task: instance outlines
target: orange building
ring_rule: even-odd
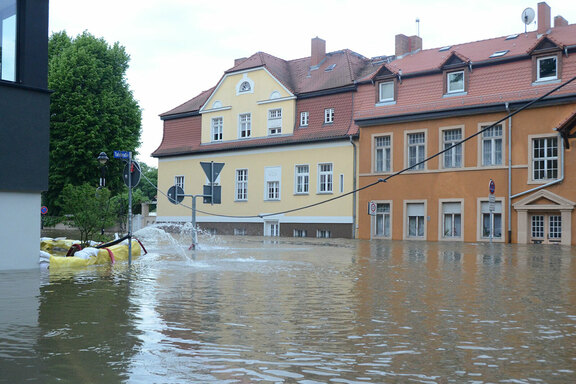
[[[559,15],[551,26],[550,6],[543,2],[538,4],[536,31],[432,49],[421,50],[422,41],[418,36],[396,35],[396,59],[382,61],[378,71],[360,80],[354,106],[356,123],[360,128],[359,187],[375,185],[362,190],[359,197],[360,210],[368,213],[358,215],[359,237],[442,241],[540,243],[576,244],[576,122],[576,24],[570,24]],[[493,183],[494,193],[490,193],[490,179]]]

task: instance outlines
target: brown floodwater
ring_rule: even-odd
[[[200,236],[200,248],[190,252],[188,235],[171,236],[159,228],[146,228],[137,234],[150,252],[131,263],[64,271],[22,271],[0,272],[0,383],[355,383],[576,383],[576,250],[572,247],[529,245],[405,242],[400,241]]]

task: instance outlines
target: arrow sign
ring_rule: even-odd
[[[225,163],[204,162],[200,162],[201,165],[210,183],[212,183],[216,180],[222,169],[225,164]]]

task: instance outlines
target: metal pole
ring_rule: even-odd
[[[132,241],[132,181],[131,183],[132,175],[132,153],[130,150],[129,154],[128,171],[128,187],[129,191],[128,206],[128,238],[129,242],[128,247],[128,256],[129,266],[131,265],[132,255],[132,245],[131,247]]]
[[[191,249],[195,250],[197,247],[198,242],[197,238],[196,219],[196,197],[199,195],[193,195],[192,198],[192,244],[190,248]]]

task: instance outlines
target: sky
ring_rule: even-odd
[[[128,84],[142,110],[142,142],[137,159],[151,166],[157,166],[157,160],[149,155],[161,144],[163,124],[158,115],[179,105],[217,84],[225,71],[233,66],[234,59],[246,57],[260,51],[288,60],[310,56],[311,39],[318,36],[326,41],[327,52],[349,49],[366,57],[394,55],[395,34],[418,35],[423,39],[423,50],[508,35],[536,29],[535,21],[526,27],[521,20],[522,11],[529,7],[537,11],[537,1],[504,0],[406,0],[402,1],[368,0],[218,0],[100,0],[96,2],[75,0],[50,0],[49,33],[64,31],[70,36],[74,37],[86,31],[98,38],[103,38],[111,45],[117,42],[125,48],[130,57],[130,65],[126,75]],[[576,0],[548,0],[552,17],[561,15],[571,23],[576,23]]]

